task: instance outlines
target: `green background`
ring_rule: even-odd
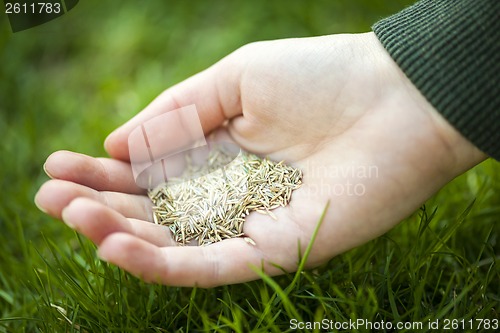
[[[333,0],[322,1],[81,1],[73,10],[51,22],[22,32],[12,33],[4,13],[0,18],[0,332],[67,332],[130,331],[185,332],[190,330],[285,331],[291,318],[310,320],[326,318],[341,321],[358,318],[391,321],[426,320],[440,318],[499,318],[500,275],[498,266],[500,226],[499,165],[493,161],[487,161],[448,185],[405,222],[386,235],[336,258],[317,270],[244,284],[204,290],[145,285],[127,274],[96,259],[94,246],[35,208],[33,198],[39,186],[48,179],[42,171],[43,160],[54,150],[65,149],[101,156],[105,155],[102,143],[107,134],[139,111],[164,89],[202,70],[239,47],[252,41],[342,33],[366,32],[379,19],[403,8],[414,1]]]

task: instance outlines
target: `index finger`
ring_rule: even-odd
[[[232,65],[229,61],[222,60],[211,67],[168,89],[161,94],[143,110],[126,123],[110,134],[105,142],[105,148],[112,157],[129,162],[128,138],[133,130],[148,120],[165,113],[192,104],[196,106],[203,131],[207,134],[224,123],[226,119],[229,119],[241,113],[239,86],[240,74],[239,66]]]

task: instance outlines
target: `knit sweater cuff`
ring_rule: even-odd
[[[499,84],[500,62],[500,4],[500,0],[422,0],[400,12],[378,22],[373,26],[373,30],[386,49],[407,76],[433,106],[465,137],[485,153],[500,161],[500,97]]]

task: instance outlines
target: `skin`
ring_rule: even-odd
[[[36,205],[46,213],[60,219],[90,239],[97,245],[100,258],[116,265],[147,281],[169,285],[210,287],[258,279],[251,266],[263,267],[270,276],[283,273],[276,265],[287,271],[297,270],[299,245],[305,251],[326,204],[330,204],[307,262],[307,267],[317,266],[337,255],[383,234],[413,212],[429,197],[452,179],[484,160],[486,156],[465,139],[442,118],[405,76],[372,33],[365,33],[251,43],[237,50],[206,70],[166,90],[136,116],[109,135],[104,144],[111,158],[97,158],[62,150],[49,156],[44,167],[51,179],[41,187],[35,198]],[[151,205],[144,191],[135,185],[129,161],[128,135],[140,124],[160,114],[195,103],[205,134],[216,131],[229,135],[238,145],[251,152],[267,155],[274,160],[285,160],[304,171],[303,186],[294,192],[289,206],[273,210],[278,220],[256,213],[249,214],[244,225],[244,232],[256,242],[255,247],[240,238],[227,240],[204,247],[175,245],[167,228],[152,223]],[[369,167],[373,172],[364,176],[356,173]]]

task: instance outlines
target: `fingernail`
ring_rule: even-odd
[[[47,175],[48,176],[51,178],[55,178],[48,172],[46,164],[48,163],[46,161],[43,165],[43,169],[44,171]]]
[[[108,148],[107,148],[110,136],[115,132],[113,132],[109,134],[105,139],[103,145],[105,150],[108,151]]]
[[[37,208],[41,211],[46,214],[48,213],[46,209],[43,208],[40,204],[38,200],[38,193],[35,195],[34,202]]]
[[[98,257],[99,258],[104,261],[108,262],[109,260],[109,259],[99,248],[96,252]]]
[[[119,127],[116,129],[107,136],[104,141],[104,147],[107,152],[109,152],[110,139],[111,141],[112,139],[120,129],[122,127]]]
[[[64,208],[61,213],[62,220],[68,227],[72,229],[76,229],[76,225],[70,221],[69,217],[68,219],[66,208]]]

